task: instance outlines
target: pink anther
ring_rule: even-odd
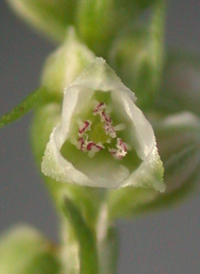
[[[78,129],[79,136],[82,136],[86,131],[90,130],[91,124],[91,122],[87,120],[83,123],[84,124],[79,126],[79,131]]]
[[[120,154],[118,150],[113,148],[109,148],[109,151],[112,156],[116,159],[121,160],[124,156]]]
[[[98,104],[93,111],[93,113],[94,115],[101,114],[106,107],[106,104],[102,102]]]
[[[117,150],[113,148],[108,148],[109,153],[112,154],[116,159],[116,156]]]
[[[105,147],[99,143],[99,144],[94,143],[96,142],[90,141],[89,141],[87,145],[87,150],[89,151],[93,150],[91,151],[97,152],[103,149]]]
[[[77,148],[81,150],[81,151],[85,151],[85,141],[83,137],[82,137],[78,139]]]
[[[104,124],[103,128],[104,128],[106,135],[108,135],[112,138],[116,138],[116,133],[114,127],[110,124],[112,123],[108,123]]]
[[[126,156],[127,152],[127,147],[125,143],[123,142],[121,138],[117,138],[117,142],[116,147],[118,149],[112,148],[110,148],[108,149],[111,154],[112,154],[115,159],[121,159]]]
[[[121,152],[124,154],[125,153],[124,157],[126,155],[127,151],[127,147],[125,143],[123,142],[121,138],[117,138],[117,147],[120,151],[121,149]]]

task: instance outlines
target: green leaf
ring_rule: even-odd
[[[73,25],[75,16],[75,11],[77,3],[77,0],[50,0],[52,1],[44,0],[7,0],[7,1],[12,9],[30,25],[41,31],[57,41],[62,42],[64,39],[66,30],[68,25]]]
[[[35,107],[35,106],[38,102],[40,95],[42,91],[41,89],[37,89],[26,97],[21,103],[8,113],[4,114],[0,119],[0,128],[15,121],[19,119],[27,113],[33,108]]]
[[[95,236],[92,230],[86,223],[81,213],[73,201],[68,198],[65,198],[64,202],[63,211],[66,217],[70,222],[74,230],[74,232],[77,238],[79,243],[80,253],[80,273],[83,274],[91,274],[98,273],[98,257],[96,245],[96,241]]]
[[[166,113],[174,113],[180,111],[186,110],[191,111],[200,116],[200,80],[200,55],[192,53],[181,51],[171,51],[168,52],[165,64],[163,76],[163,83],[161,91],[158,98],[156,102],[156,106],[161,112]]]
[[[152,7],[151,19],[148,27],[144,26],[136,26],[132,29],[126,30],[120,35],[117,38],[112,45],[109,56],[109,62],[119,75],[124,83],[135,93],[138,99],[137,104],[143,109],[152,107],[152,103],[159,89],[161,81],[164,55],[164,38],[165,16],[166,7],[163,1],[157,1]]]
[[[60,268],[59,263],[55,255],[56,248],[50,243],[36,230],[30,227],[24,226],[19,226],[9,230],[2,235],[0,239],[0,273],[7,274],[58,274]]]

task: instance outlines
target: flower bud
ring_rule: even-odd
[[[20,227],[16,227],[2,235],[0,239],[0,273],[5,274],[14,274],[12,273],[28,274],[43,273],[56,274],[60,273],[60,268],[59,263],[55,255],[55,247],[51,244],[36,230],[33,229],[33,228],[21,226]]]
[[[41,82],[42,87],[48,92],[49,96],[50,94],[62,100],[64,88],[70,84],[82,71],[92,60],[94,60],[95,56],[88,48],[79,41],[75,34],[75,30],[71,27],[68,31],[66,39],[63,45],[61,46],[54,52],[48,57],[45,63],[42,75]]]
[[[162,179],[163,173],[162,163],[158,154],[153,129],[140,110],[135,104],[136,99],[134,94],[124,85],[109,66],[105,62],[102,58],[96,58],[84,72],[72,83],[65,89],[63,104],[61,124],[54,128],[46,148],[42,163],[42,170],[45,175],[49,176],[58,181],[65,183],[75,183],[79,185],[85,186],[109,188],[116,188],[128,186],[143,187],[151,187],[164,192],[165,186]]]
[[[98,55],[102,55],[105,50],[110,42],[112,38],[115,31],[115,25],[116,23],[114,9],[113,0],[80,0],[78,5],[76,25],[80,36],[89,47]]]
[[[76,24],[77,29],[80,36],[89,47],[94,51],[96,55],[103,56],[107,56],[107,52],[110,45],[116,37],[118,37],[119,33],[124,33],[124,30],[130,27],[133,23],[135,19],[139,17],[143,9],[145,9],[155,2],[155,0],[147,1],[146,0],[142,1],[122,0],[124,1],[114,0],[80,0],[77,5]]]

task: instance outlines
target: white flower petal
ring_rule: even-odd
[[[150,124],[146,119],[141,111],[135,104],[136,99],[134,95],[121,81],[116,75],[114,71],[108,66],[102,58],[97,58],[76,80],[65,89],[61,125],[57,126],[52,133],[43,158],[42,166],[42,170],[45,175],[50,176],[58,181],[69,183],[74,183],[85,186],[111,188],[117,188],[126,186],[145,187],[151,187],[164,192],[165,186],[162,181],[163,170],[162,163],[158,154],[153,130]],[[107,151],[97,153],[91,157],[88,156],[87,152],[79,150],[70,139],[77,119],[76,117],[83,114],[89,107],[90,110],[95,92],[99,92],[110,98],[112,113],[118,122],[125,125],[124,129],[120,131],[124,152],[121,160],[116,159]],[[71,147],[72,152],[67,153],[64,158],[61,152],[62,147],[67,141]],[[130,151],[126,151],[126,146],[131,148]]]
[[[96,58],[94,62],[92,62],[88,69],[85,70],[72,84],[72,85],[76,85],[77,84],[86,88],[96,90],[100,90],[104,92],[115,90],[120,90],[120,91],[128,94],[135,103],[136,99],[136,98],[133,92],[132,92],[122,83],[120,79],[111,68],[107,65],[105,60],[102,58]]]
[[[152,187],[156,190],[161,191],[159,192],[164,192],[166,188],[165,184],[161,184],[161,179],[163,175],[164,169],[157,150],[157,147],[155,146],[139,167],[139,168],[130,175],[129,178],[124,181],[123,186],[132,186],[130,185],[137,187]]]

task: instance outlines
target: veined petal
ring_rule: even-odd
[[[102,58],[96,58],[86,70],[72,83],[65,89],[62,114],[62,123],[54,129],[50,137],[50,141],[47,145],[42,164],[42,170],[45,175],[50,176],[59,181],[67,183],[74,183],[85,186],[111,188],[117,188],[126,186],[145,187],[151,187],[164,192],[165,186],[162,181],[163,171],[162,163],[158,154],[153,129],[141,111],[135,104],[136,99],[134,94],[125,86],[110,67],[106,63]]]

